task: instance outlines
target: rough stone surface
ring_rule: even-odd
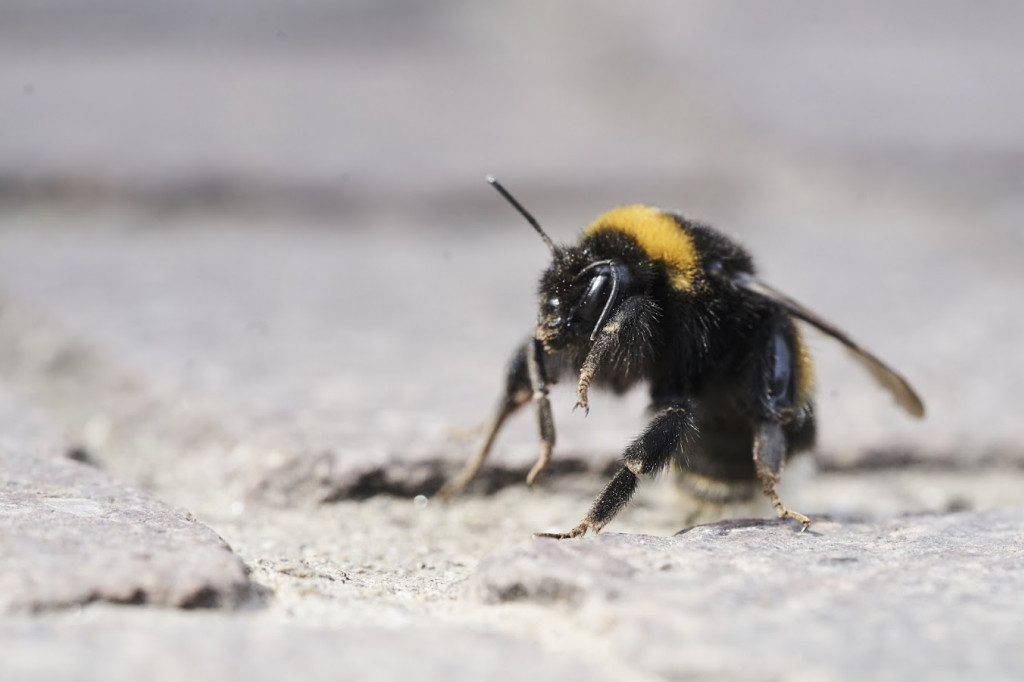
[[[523,601],[572,607],[581,627],[598,631],[639,667],[671,679],[720,677],[724,679],[963,679],[981,671],[990,678],[1010,679],[1024,668],[1020,637],[1024,622],[1024,511],[1009,511],[912,517],[873,524],[819,522],[803,534],[778,521],[732,521],[697,527],[669,538],[612,534],[569,544],[542,539],[483,559],[466,588],[475,598],[490,603]]]
[[[352,627],[336,629],[284,625],[259,620],[208,616],[185,619],[174,614],[138,615],[107,613],[100,618],[0,621],[0,644],[6,654],[0,658],[0,677],[7,680],[31,681],[100,680],[111,682],[202,680],[234,680],[275,681],[287,677],[305,680],[361,680],[445,682],[455,679],[554,682],[567,679],[620,680],[612,673],[566,655],[547,651],[536,643],[480,628],[419,626],[399,630],[376,627]]]
[[[234,606],[247,595],[248,581],[244,567],[218,535],[188,514],[114,482],[109,476],[75,461],[41,458],[0,452],[0,612],[47,610],[104,601],[182,607]]]

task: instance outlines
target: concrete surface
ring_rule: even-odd
[[[13,0],[0,11],[0,473],[5,547],[0,593],[4,607],[46,612],[0,617],[4,679],[260,679],[281,676],[375,678],[851,679],[856,678],[1019,679],[1024,665],[1016,650],[1024,465],[1024,328],[1015,314],[1024,288],[1022,89],[1018,4],[878,3],[827,10],[811,3],[549,4],[226,2],[213,7],[96,0],[61,9]],[[846,329],[907,375],[926,399],[928,420],[908,421],[828,340],[810,337],[819,372],[820,447],[785,472],[783,499],[819,521],[806,535],[771,521],[766,502],[705,512],[698,519],[739,518],[677,534],[693,510],[667,480],[647,484],[606,536],[558,545],[530,540],[530,532],[571,528],[605,481],[603,471],[643,423],[643,395],[593,396],[590,417],[571,412],[572,392],[556,388],[557,466],[532,492],[517,482],[537,453],[531,418],[510,423],[478,488],[445,506],[426,496],[464,459],[497,391],[502,363],[534,319],[533,287],[546,253],[528,228],[481,180],[497,174],[559,240],[569,240],[594,216],[619,203],[650,202],[711,222],[750,245],[766,278]],[[223,611],[171,611],[202,585],[215,585]]]

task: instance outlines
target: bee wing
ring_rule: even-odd
[[[845,333],[788,296],[755,278],[744,274],[731,280],[737,286],[760,297],[767,299],[781,306],[796,318],[800,319],[842,343],[853,357],[862,365],[881,386],[890,392],[898,404],[914,417],[921,418],[925,415],[925,408],[920,398],[906,380],[898,373],[874,355],[862,347]]]

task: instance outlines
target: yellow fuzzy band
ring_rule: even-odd
[[[619,232],[633,238],[648,257],[666,267],[673,287],[687,292],[692,289],[699,270],[699,257],[692,238],[673,217],[655,208],[642,205],[634,205],[616,208],[597,218],[584,232],[586,237],[605,230]]]

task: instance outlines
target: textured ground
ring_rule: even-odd
[[[0,463],[0,677],[7,679],[440,679],[1020,679],[1024,581],[1024,362],[1021,323],[1024,149],[1018,6],[1005,2],[984,16],[951,3],[860,6],[827,14],[811,3],[646,5],[442,5],[297,2],[174,8],[92,0],[58,19],[37,3],[13,1],[0,24]],[[752,247],[765,277],[845,328],[911,378],[929,406],[926,422],[910,421],[825,338],[809,337],[819,363],[820,447],[786,471],[783,499],[817,520],[806,534],[773,519],[765,502],[725,510],[684,531],[691,509],[666,480],[645,484],[633,505],[597,538],[557,543],[530,534],[574,526],[606,478],[605,470],[642,423],[643,395],[592,396],[590,417],[571,412],[572,392],[556,388],[557,464],[533,491],[518,483],[536,454],[532,418],[511,422],[480,485],[446,506],[428,496],[473,448],[473,426],[488,415],[507,353],[530,329],[534,275],[544,264],[544,246],[481,180],[485,172],[499,175],[560,241],[612,205],[643,200],[713,222]]]

